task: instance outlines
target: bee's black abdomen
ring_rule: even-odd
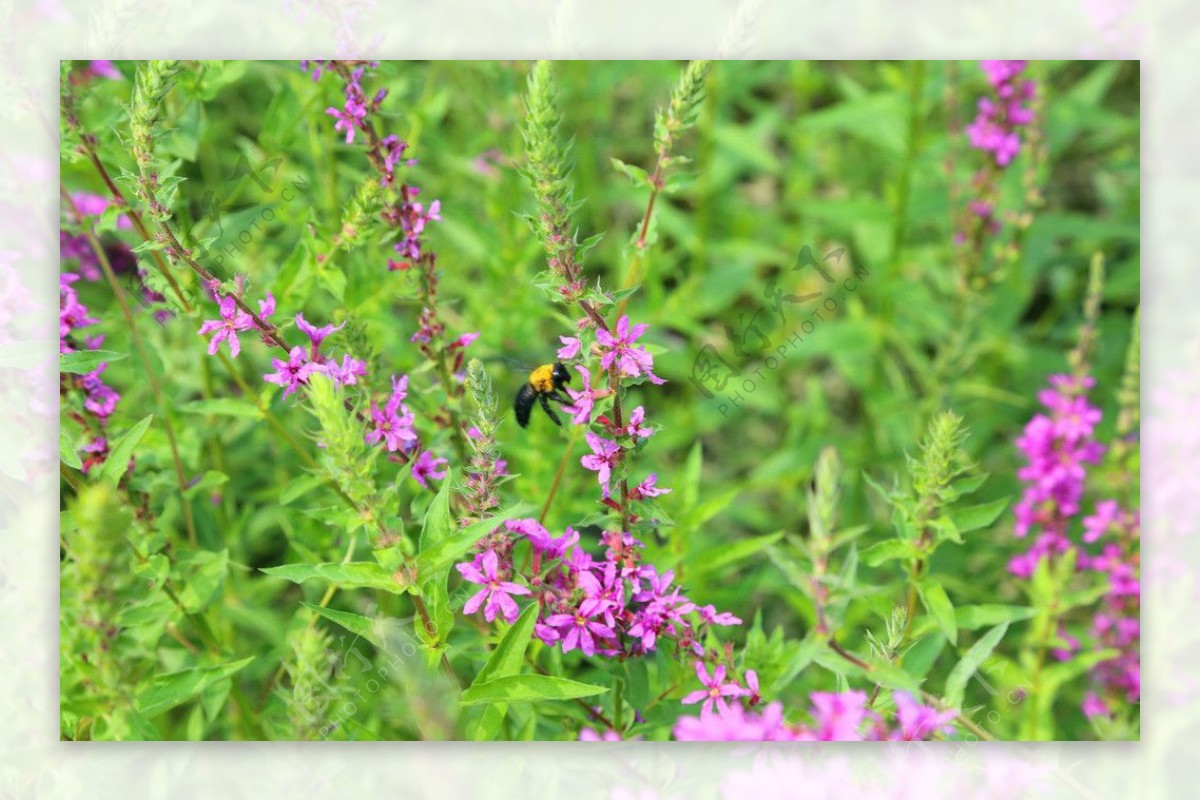
[[[514,411],[519,425],[523,428],[527,426],[532,408],[537,399],[537,392],[530,384],[526,383],[521,388],[515,396],[513,404]]]

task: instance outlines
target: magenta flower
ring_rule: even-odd
[[[561,406],[564,412],[571,415],[572,422],[576,424],[586,424],[590,423],[595,401],[600,398],[606,396],[611,392],[607,389],[594,389],[590,383],[591,378],[590,371],[581,365],[575,365],[582,378],[583,391],[576,391],[569,386],[563,388],[572,399],[574,403]]]
[[[323,365],[325,372],[337,383],[343,385],[353,385],[357,384],[358,379],[366,375],[366,365],[364,361],[353,358],[348,354],[344,354],[340,367],[334,360]]]
[[[615,336],[608,331],[601,329],[596,332],[597,341],[601,348],[601,364],[605,370],[610,370],[615,361],[621,377],[629,378],[645,375],[653,384],[660,385],[666,381],[653,374],[653,358],[643,347],[633,345],[649,327],[645,324],[630,325],[627,315],[622,315],[618,321]]]
[[[1087,403],[1086,392],[1095,382],[1090,376],[1080,379],[1065,375],[1054,375],[1049,378],[1050,387],[1038,393],[1039,401],[1051,414],[1037,414],[1030,421],[1016,444],[1026,457],[1027,464],[1018,470],[1017,477],[1026,484],[1021,499],[1014,507],[1015,522],[1014,535],[1022,538],[1035,529],[1041,530],[1029,551],[1010,560],[1009,571],[1022,578],[1030,578],[1041,559],[1065,553],[1072,547],[1067,534],[1068,524],[1078,514],[1084,491],[1087,464],[1097,464],[1104,452],[1104,447],[1093,439],[1092,434],[1101,417],[1100,411]]]
[[[91,60],[89,68],[92,74],[114,80],[119,80],[123,79],[123,75],[115,66],[111,60]]]
[[[951,734],[955,731],[951,723],[957,715],[955,710],[940,711],[935,708],[919,704],[911,695],[903,692],[895,692],[893,696],[896,706],[896,721],[899,727],[889,739],[907,741],[913,741],[929,739],[936,733]]]
[[[309,337],[311,345],[311,353],[315,356],[322,342],[333,333],[343,328],[345,324],[335,326],[331,324],[319,328],[312,325],[305,320],[302,313],[296,314],[296,327]]]
[[[286,361],[276,358],[272,358],[272,365],[277,371],[273,374],[264,375],[264,380],[284,388],[283,396],[286,398],[289,394],[298,391],[299,387],[306,384],[309,377],[320,369],[320,365],[310,362],[303,347],[297,346],[292,348]],[[214,350],[210,347],[210,353]]]
[[[725,612],[718,613],[713,605],[710,604],[696,609],[702,620],[706,623],[714,625],[740,625],[743,621],[731,613]]]
[[[581,350],[581,341],[575,337],[568,337],[560,336],[559,338],[563,345],[557,352],[556,355],[559,360],[570,360],[575,358]]]
[[[736,698],[749,694],[747,690],[743,689],[735,682],[725,682],[726,670],[724,665],[717,664],[710,675],[703,661],[695,661],[695,669],[697,677],[705,689],[692,692],[682,698],[680,703],[688,705],[703,701],[702,712],[711,712],[715,704],[719,710],[727,705],[725,698],[731,697]]]
[[[383,440],[387,452],[407,451],[417,444],[418,438],[413,428],[414,418],[404,405],[403,401],[407,394],[408,376],[404,375],[398,379],[393,377],[393,391],[388,401],[381,410],[373,400],[369,414],[375,427],[366,434],[365,440],[369,444],[375,444]]]
[[[605,496],[608,496],[608,485],[611,475],[611,470],[617,463],[621,449],[616,443],[600,437],[589,430],[584,437],[594,453],[581,457],[581,464],[586,468],[597,472],[598,483],[604,488]]]
[[[1100,696],[1094,692],[1088,692],[1081,706],[1082,712],[1090,719],[1096,717],[1107,717],[1110,713],[1108,706]]]
[[[473,614],[483,605],[485,621],[492,622],[499,613],[509,623],[514,622],[521,612],[511,595],[529,595],[530,589],[503,579],[500,574],[498,557],[494,551],[488,550],[476,557],[473,562],[459,564],[454,567],[467,581],[484,586],[467,601],[463,609],[464,614]]]
[[[814,692],[810,695],[814,708],[812,712],[817,728],[815,732],[816,738],[823,741],[842,741],[861,740],[863,736],[857,731],[866,716],[866,693],[859,691],[847,691],[842,693]]]
[[[748,703],[752,706],[757,705],[761,699],[761,695],[758,677],[756,671],[752,670],[745,670],[744,678],[748,692]]]
[[[444,458],[435,458],[430,450],[422,451],[412,464],[412,477],[423,487],[428,488],[427,479],[431,478],[439,480],[443,479],[447,474],[445,470],[440,468],[448,464],[448,460]]]
[[[561,537],[553,537],[536,519],[530,518],[516,520],[507,520],[505,525],[509,532],[522,534],[530,543],[533,548],[547,557],[553,559],[561,558],[571,546],[579,542],[579,534],[568,526]]]
[[[446,349],[450,351],[461,348],[465,348],[480,337],[480,333],[476,332],[474,333],[466,333],[462,335],[457,339],[447,345]]]
[[[590,741],[594,742],[603,741],[611,741],[616,742],[623,740],[619,733],[611,729],[607,729],[601,734],[589,727],[585,727],[579,731],[578,741]]]
[[[115,407],[121,396],[117,391],[107,385],[100,379],[100,374],[108,367],[107,363],[100,363],[95,370],[80,376],[80,384],[85,394],[84,407],[98,417],[103,425],[111,415],[115,411]]]
[[[89,316],[88,309],[79,300],[77,293],[72,284],[79,280],[79,275],[72,273],[62,273],[60,277],[60,352],[64,353],[75,350],[68,338],[74,330],[96,324],[98,320]]]
[[[265,321],[276,311],[276,301],[272,294],[268,292],[265,298],[258,301],[259,309],[259,316],[261,320]]]
[[[644,426],[645,411],[643,406],[638,406],[632,410],[629,416],[628,424],[625,429],[625,433],[631,437],[646,439],[654,434],[654,429]]]
[[[1094,515],[1083,518],[1084,533],[1081,540],[1086,543],[1092,543],[1098,540],[1112,528],[1121,517],[1121,511],[1118,502],[1110,499],[1098,502]]]
[[[220,300],[219,307],[220,319],[204,321],[198,332],[201,335],[213,334],[207,350],[209,355],[215,355],[221,342],[228,342],[231,357],[236,357],[240,351],[239,332],[253,328],[253,321],[250,315],[240,309],[232,296],[226,296]]]
[[[979,63],[985,73],[994,92],[994,97],[982,97],[978,103],[978,113],[974,121],[965,127],[965,131],[972,147],[991,153],[998,167],[1006,167],[1018,154],[1021,144],[1019,130],[1034,120],[1033,110],[1025,104],[1033,100],[1037,88],[1032,81],[1016,82],[1017,78],[1027,65],[1026,61],[983,61]]]
[[[640,500],[646,498],[655,497],[672,492],[671,488],[660,488],[656,486],[657,478],[657,473],[650,473],[642,482],[630,490],[630,498],[634,500]]]
[[[761,713],[746,710],[739,704],[728,704],[723,707],[718,706],[716,712],[702,712],[699,717],[687,716],[679,718],[673,730],[674,739],[681,741],[765,741],[792,740],[796,738],[784,723],[782,703],[775,702],[766,706]]]
[[[572,614],[561,613],[549,616],[545,621],[547,626],[558,630],[563,652],[567,653],[577,648],[588,656],[594,656],[597,651],[596,638],[614,639],[617,635],[609,626],[593,620],[579,611]]]

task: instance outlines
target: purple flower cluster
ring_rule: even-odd
[[[86,236],[60,229],[60,260],[76,260],[78,274],[88,281],[95,281],[101,278],[100,262],[91,247]],[[73,192],[70,197],[80,215],[84,217],[97,217],[104,213],[113,203],[101,195],[85,192]],[[127,245],[121,242],[114,242],[105,246],[105,252],[114,271],[118,274],[133,271],[136,260]],[[128,215],[122,214],[117,217],[116,223],[118,230],[132,229],[132,222]]]
[[[608,371],[615,363],[622,378],[631,378],[645,375],[652,384],[660,385],[666,382],[653,373],[653,358],[644,347],[635,344],[648,328],[646,324],[631,325],[628,316],[622,315],[618,321],[615,334],[605,330],[597,330],[596,339],[601,351],[601,366]]]
[[[352,144],[358,130],[366,131],[368,114],[376,112],[387,94],[387,88],[380,88],[371,99],[367,100],[360,82],[366,70],[366,65],[355,68],[351,73],[351,78],[344,88],[345,100],[342,108],[328,107],[325,113],[335,118],[335,130],[345,134],[345,144]],[[317,67],[314,78],[319,78],[321,67]]]
[[[702,639],[708,625],[736,625],[740,619],[709,607],[699,607],[682,594],[670,571],[660,574],[654,567],[640,562],[642,543],[626,533],[606,532],[604,559],[597,559],[580,544],[580,534],[568,527],[561,536],[554,536],[533,518],[508,521],[485,538],[482,551],[473,562],[460,564],[457,570],[472,582],[486,584],[466,572],[494,562],[501,576],[515,576],[513,550],[523,541],[528,543],[532,555],[531,566],[524,577],[541,609],[534,635],[548,645],[558,645],[564,653],[577,650],[588,656],[616,657],[646,654],[655,651],[664,639],[675,643],[680,649],[703,655]],[[512,600],[496,597],[494,602],[506,621],[513,622],[520,612]],[[502,586],[492,592],[502,594],[507,592]]]
[[[1134,703],[1140,701],[1140,562],[1138,546],[1140,539],[1140,520],[1137,512],[1123,510],[1116,500],[1104,500],[1097,503],[1095,513],[1083,519],[1085,543],[1104,540],[1100,554],[1081,556],[1081,567],[1104,575],[1108,583],[1108,589],[1093,619],[1090,631],[1099,647],[1118,649],[1119,657],[1101,663],[1093,670],[1092,679],[1105,695]],[[1097,694],[1085,702],[1096,712],[1101,705],[1107,710],[1105,703]]]
[[[60,353],[66,353],[76,350],[71,337],[75,330],[96,324],[98,320],[89,316],[88,308],[80,301],[73,284],[79,280],[80,276],[74,273],[62,273],[60,277]]]
[[[1021,147],[1020,129],[1033,121],[1033,112],[1026,104],[1033,100],[1036,91],[1034,82],[1029,80],[1019,81],[1018,78],[1027,65],[1025,61],[984,61],[981,65],[995,96],[981,98],[978,103],[978,112],[975,120],[966,127],[965,131],[972,147],[992,154],[997,166],[1005,167],[1015,158]]]
[[[85,417],[77,417],[94,436],[82,450],[86,455],[82,462],[82,469],[85,474],[105,460],[108,454],[108,442],[104,432],[121,396],[116,390],[104,383],[100,376],[109,366],[102,362],[93,371],[80,375],[61,374],[60,391],[78,390],[82,392]],[[86,338],[81,343],[77,341],[76,330],[96,324],[98,321],[90,316],[87,307],[81,302],[73,285],[80,279],[75,273],[62,273],[60,277],[60,353],[74,352],[79,344],[90,350],[99,348],[105,339],[102,335]]]
[[[380,408],[376,402],[372,401],[370,409],[370,416],[374,427],[366,434],[365,439],[368,444],[377,444],[382,441],[387,452],[409,452],[418,444],[419,439],[414,429],[414,416],[404,404],[408,391],[408,375],[403,375],[398,378],[392,376],[392,392],[384,406]]]
[[[890,726],[879,713],[867,710],[867,694],[860,691],[848,691],[839,693],[815,692],[810,695],[809,723],[786,723],[783,704],[777,701],[758,708],[757,679],[753,671],[747,671],[745,677],[751,690],[730,681],[716,690],[712,680],[706,683],[707,691],[698,691],[710,698],[721,696],[736,699],[734,703],[716,702],[703,708],[699,716],[684,716],[678,719],[673,732],[676,740],[687,741],[913,741],[930,739],[937,734],[950,735],[954,730],[951,723],[958,713],[953,710],[943,711],[920,703],[907,693],[894,692],[895,714]],[[708,674],[698,662],[697,671],[703,683]],[[724,675],[724,666],[718,666],[713,672]],[[693,693],[682,700],[686,703],[697,694]]]
[[[385,222],[399,230],[400,234],[392,247],[402,260],[389,259],[388,266],[389,271],[406,270],[422,258],[423,253],[421,237],[429,221],[441,221],[439,200],[432,201],[427,207],[416,199],[421,190],[408,184],[401,184],[399,191],[399,198],[396,204],[384,210],[382,215]],[[394,164],[389,161],[392,166],[381,179],[388,183],[394,182]],[[383,141],[396,139],[392,136]],[[410,160],[406,163],[413,164],[415,160]]]
[[[1010,561],[1009,570],[1021,578],[1030,578],[1040,560],[1070,550],[1071,544],[1067,530],[1071,520],[1078,514],[1085,487],[1086,465],[1098,463],[1105,450],[1093,437],[1094,428],[1101,418],[1101,411],[1088,403],[1086,393],[1095,383],[1091,377],[1076,378],[1068,375],[1054,375],[1049,379],[1050,387],[1038,393],[1039,400],[1049,413],[1035,415],[1016,442],[1028,462],[1016,475],[1026,484],[1022,497],[1014,508],[1016,537],[1024,537],[1036,529],[1037,535],[1029,551]]]

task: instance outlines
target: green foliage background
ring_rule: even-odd
[[[1136,62],[1034,62],[1047,153],[1033,176],[1045,196],[972,331],[955,331],[952,183],[964,198],[981,159],[959,132],[987,84],[974,63],[731,62],[714,65],[696,127],[676,149],[693,160],[675,193],[660,199],[631,319],[648,323],[662,387],[640,386],[632,397],[661,429],[636,459],[675,492],[658,500],[674,524],[648,540],[647,561],[675,571],[693,599],[739,615],[747,624],[725,631],[784,700],[799,706],[810,689],[871,688],[851,666],[809,646],[815,611],[800,580],[811,569],[799,546],[810,533],[807,495],[821,449],[835,447],[845,468],[836,516],[861,549],[892,537],[891,510],[864,480],[900,481],[936,411],[950,408],[966,420],[966,452],[989,476],[972,503],[1016,499],[1017,437],[1049,372],[1063,372],[1080,323],[1090,258],[1103,252],[1108,270],[1094,358],[1102,441],[1111,438],[1118,389],[1139,291],[1139,76]],[[195,514],[198,543],[187,544],[166,441],[157,419],[139,443],[130,486],[154,516],[143,530],[118,490],[95,480],[78,492],[64,485],[62,712],[64,738],[437,738],[465,736],[476,722],[418,655],[389,654],[311,610],[327,593],[321,582],[292,583],[261,572],[278,564],[339,562],[351,541],[343,512],[209,356],[191,318],[155,325],[143,310],[138,323],[172,407]],[[352,321],[342,341],[369,362],[374,387],[422,362],[410,339],[418,309],[406,275],[385,270],[390,248],[366,233],[357,247],[320,262],[369,168],[359,145],[345,146],[323,109],[342,102],[336,75],[314,82],[292,62],[189,64],[166,99],[158,151],[184,180],[174,204],[176,222],[196,240],[212,237],[206,262],[222,275],[245,274],[251,299],[273,291],[283,317]],[[366,85],[390,89],[376,124],[406,139],[418,163],[404,177],[443,206],[425,241],[439,256],[443,310],[451,330],[482,332],[469,352],[482,359],[503,403],[575,326],[530,283],[545,268],[541,247],[523,218],[534,202],[519,171],[526,62],[384,63]],[[623,286],[647,191],[615,168],[612,160],[653,169],[653,111],[665,103],[682,65],[670,62],[570,62],[556,65],[564,134],[573,136],[579,235],[606,234],[586,260],[585,273],[609,290]],[[728,333],[771,304],[764,292],[774,279],[785,294],[822,291],[814,272],[788,272],[799,250],[821,238],[848,249],[837,278],[864,271],[856,290],[733,405],[727,397],[706,398],[688,378],[705,344],[752,376],[771,351],[740,356]],[[1078,709],[1085,687],[1082,669],[1065,678],[1043,715],[1031,717],[1019,691],[1031,668],[1020,657],[1031,623],[1013,618],[982,682],[969,684],[964,706],[997,738],[1087,739],[1096,735]],[[498,436],[511,473],[505,500],[541,507],[566,446],[574,450],[546,524],[553,532],[597,513],[594,475],[577,466],[583,440],[537,416],[525,432],[508,415]],[[1008,513],[939,551],[929,569],[955,607],[1029,602],[1004,566],[1020,546]],[[643,735],[661,738],[679,713],[691,670],[663,653],[644,669],[597,667],[545,649],[536,657],[548,672],[612,688],[615,679],[648,720]],[[906,591],[895,562],[846,573],[838,641],[860,654]],[[93,82],[79,91],[82,124],[99,136],[101,158],[114,173],[135,170],[124,140],[131,81]],[[960,621],[956,645],[922,617],[905,669],[937,693],[962,655],[992,627]],[[500,737],[572,740],[587,717],[581,705],[558,701],[510,705]],[[260,379],[270,368],[266,349],[246,338],[236,367],[293,435],[308,442],[315,418]],[[110,427],[117,436],[156,410],[137,360],[113,361],[104,378],[125,395]],[[405,598],[369,589],[341,589],[328,608],[398,621],[412,614]],[[378,482],[400,481],[398,516],[414,537],[432,495],[382,460],[371,465]],[[131,353],[128,332],[103,281],[80,290],[113,351]],[[451,637],[450,660],[461,677],[475,676],[495,641],[461,620]],[[786,323],[766,312],[758,318],[771,350],[792,336],[811,311],[785,305]],[[939,376],[932,363],[955,334],[972,343],[963,370]],[[62,176],[70,190],[104,191],[88,162],[65,159]],[[1004,205],[1023,207],[1026,151],[1006,174]],[[138,240],[107,219],[104,237]],[[431,374],[416,374],[415,396],[434,387]],[[842,549],[830,569],[845,570],[850,550]]]

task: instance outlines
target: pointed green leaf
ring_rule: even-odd
[[[102,363],[108,363],[126,358],[127,354],[104,350],[81,350],[60,354],[60,373],[83,374],[92,372]]]
[[[923,603],[928,612],[932,615],[949,641],[953,646],[957,641],[957,627],[954,608],[943,587],[939,583],[927,577],[918,584],[918,590]]]
[[[332,609],[303,601],[301,605],[337,624],[381,649],[386,649],[383,621],[377,618],[370,618],[359,614]]]
[[[871,567],[876,567],[892,560],[906,560],[916,558],[918,552],[913,544],[898,538],[892,538],[874,544],[864,549],[860,554],[860,560],[865,564]]]
[[[196,668],[158,676],[152,680],[147,688],[138,695],[135,708],[145,717],[150,718],[175,707],[198,695],[214,683],[222,681],[232,676],[254,661],[255,657],[249,657],[242,660],[215,667]]]
[[[957,607],[955,612],[957,627],[967,629],[977,629],[1000,624],[1022,621],[1033,617],[1036,611],[1033,607],[997,604],[983,604]]]
[[[497,678],[483,684],[471,686],[463,692],[460,703],[467,705],[498,702],[509,703],[548,700],[567,700],[598,695],[608,691],[607,687],[589,684],[552,676],[530,674]]]
[[[950,516],[960,532],[967,532],[987,527],[993,524],[1008,506],[1010,498],[1006,497],[987,503],[952,512]]]
[[[999,643],[1007,631],[1008,623],[1003,623],[990,630],[974,644],[953,668],[946,682],[943,699],[948,708],[961,709],[967,683]]]
[[[118,440],[112,445],[109,455],[99,471],[101,479],[115,486],[124,475],[128,468],[128,464],[133,455],[134,450],[144,436],[152,421],[154,415],[147,415],[130,429]]]
[[[352,562],[348,563],[294,564],[261,569],[266,574],[297,583],[314,579],[320,580],[346,588],[364,587],[384,590],[396,594],[402,594],[408,590],[408,586],[400,582],[397,577],[378,564],[370,562]]]

